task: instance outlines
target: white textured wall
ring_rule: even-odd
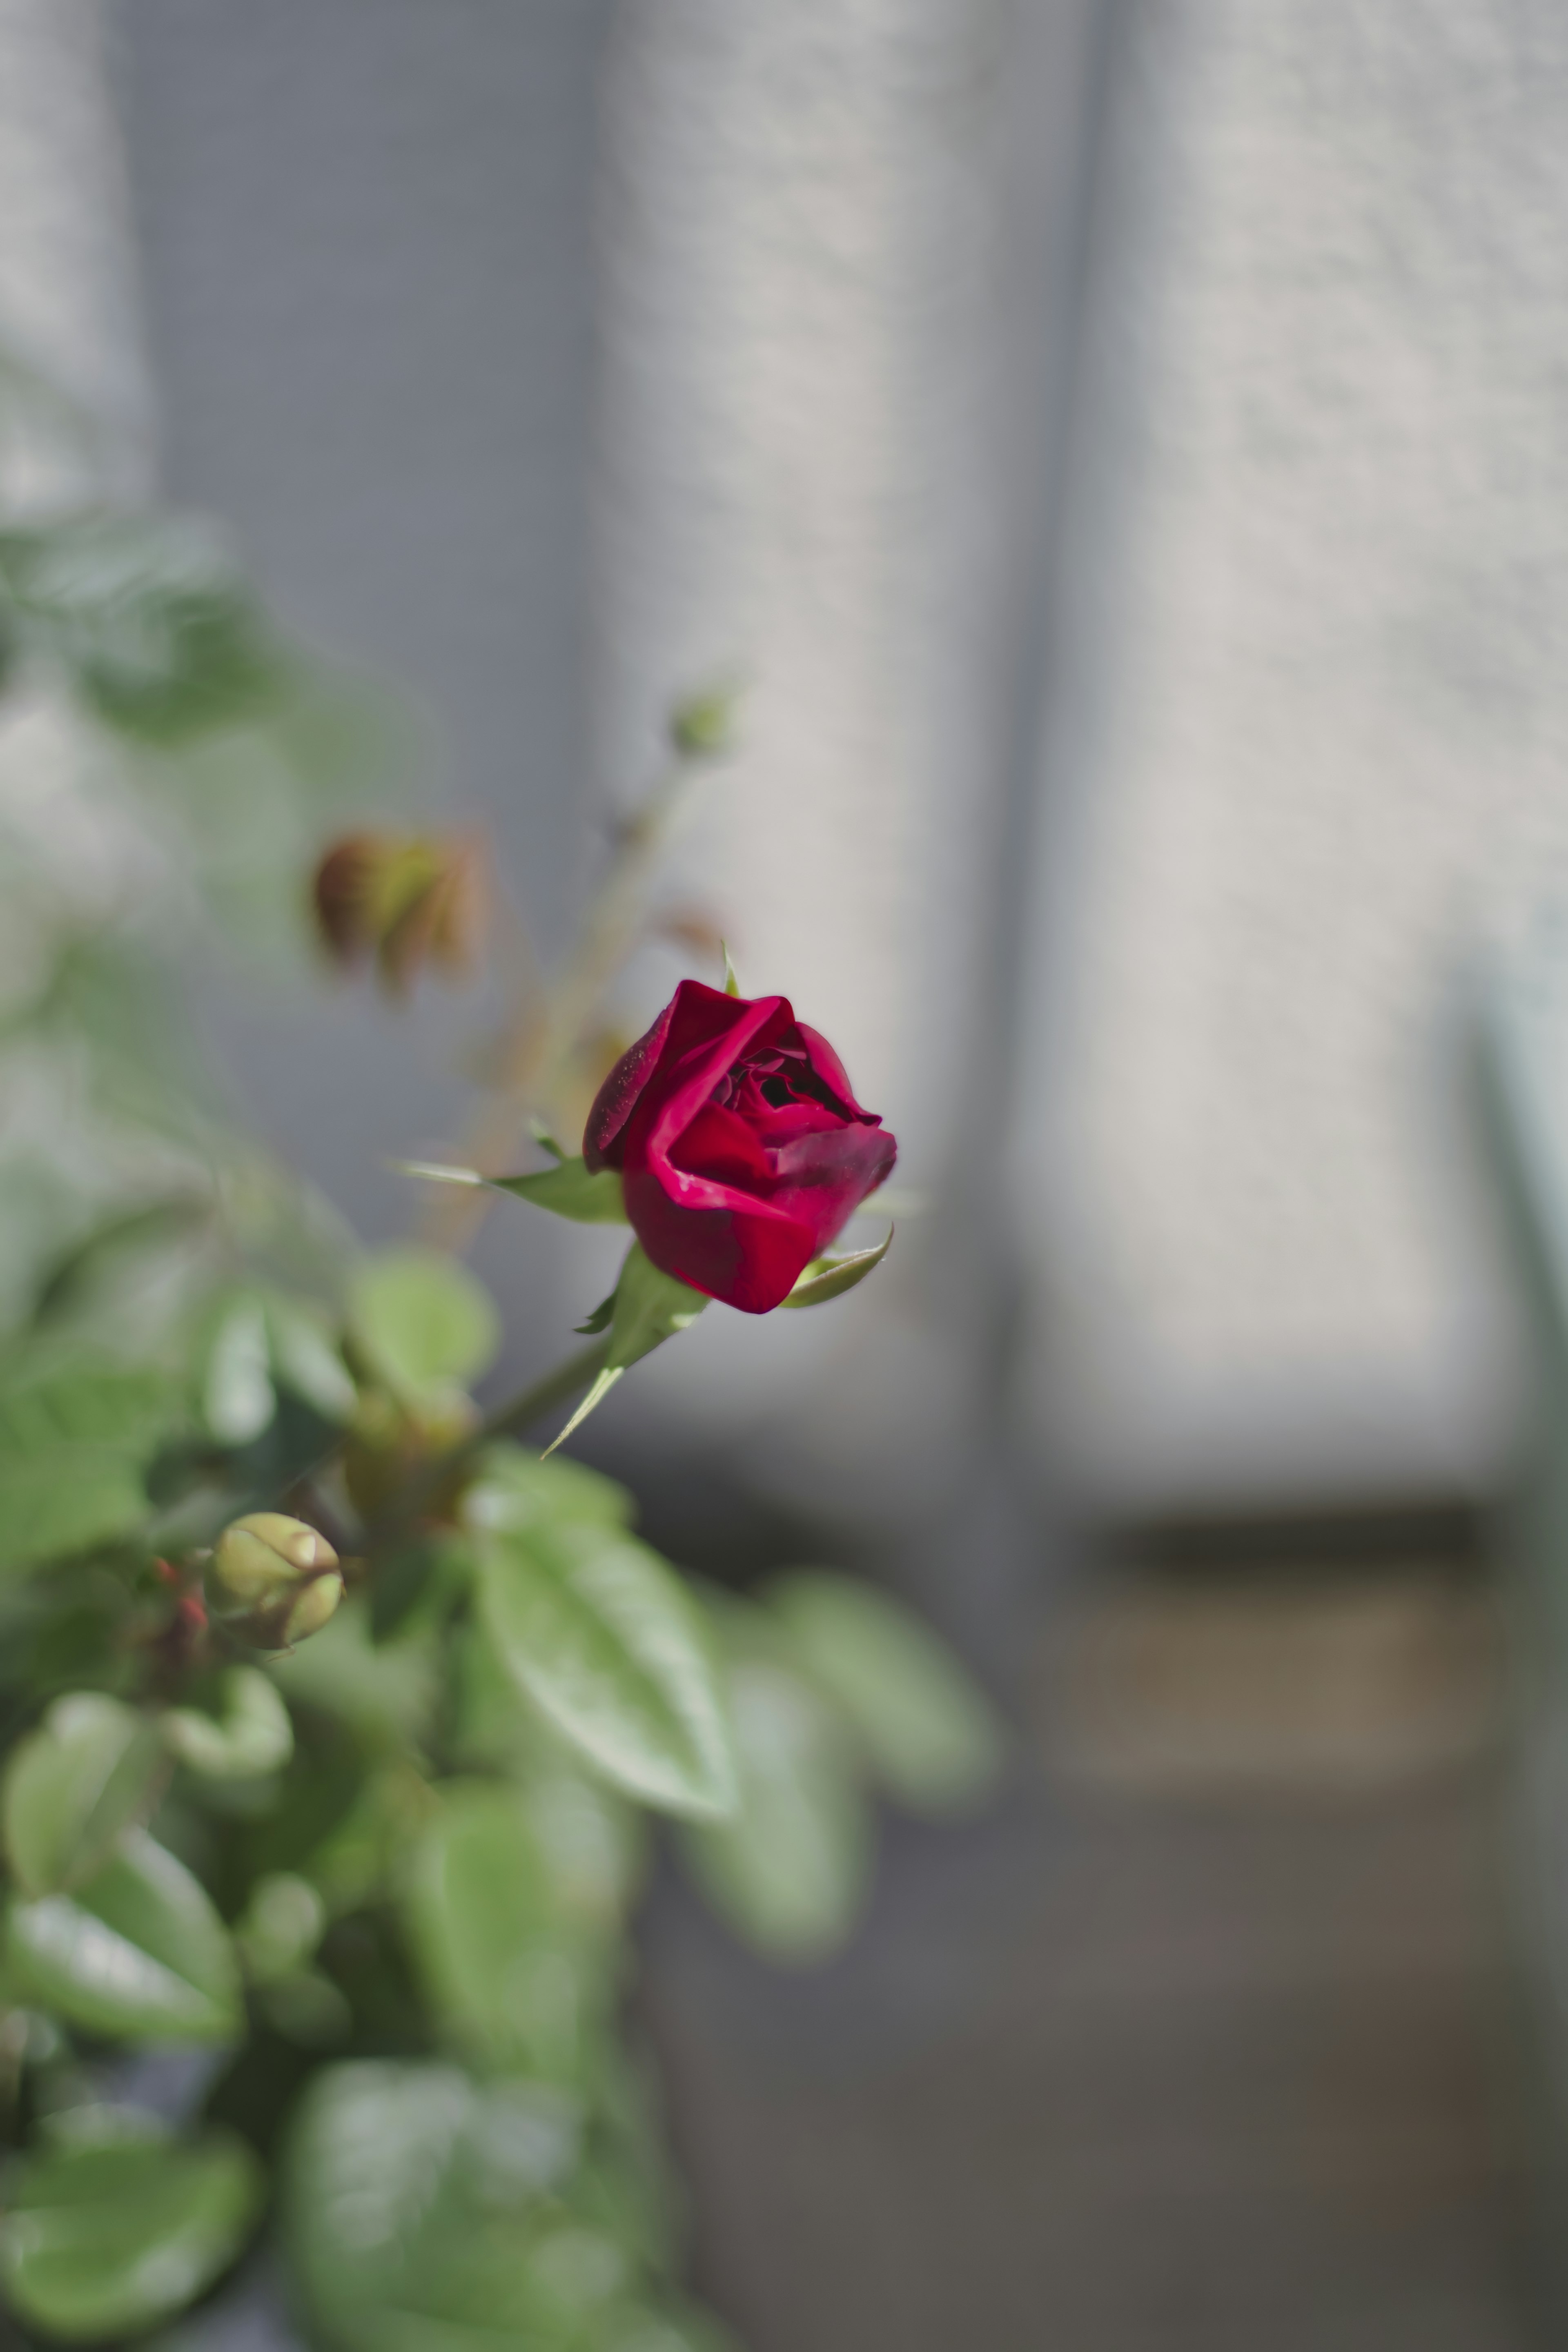
[[[1122,59],[1079,427],[1047,754],[1017,1174],[1022,1232],[1037,1273],[1037,1409],[1057,1414],[1079,1470],[1121,1496],[1162,1501],[1444,1483],[1485,1475],[1508,1354],[1495,1282],[1473,1209],[1445,1046],[1445,992],[1489,903],[1568,839],[1568,16],[1522,0],[1145,0]]]
[[[670,692],[730,666],[746,681],[741,757],[712,788],[679,859],[682,884],[723,916],[748,992],[780,989],[839,1045],[862,1098],[883,1112],[901,1140],[900,1182],[939,1186],[954,1151],[991,967],[998,811],[1016,726],[1017,656],[1048,443],[1049,310],[1061,295],[1083,97],[1084,7],[1021,0],[630,0],[618,13],[605,85],[600,235],[601,374],[591,632],[597,780],[623,798],[648,776]],[[921,1304],[889,1267],[872,1300],[758,1328],[712,1316],[659,1377],[709,1415],[768,1412],[768,1450],[776,1453],[780,1408],[817,1409],[819,1447],[860,1449],[873,1412],[920,1450],[966,1371],[958,1333],[926,1331]]]
[[[41,369],[104,428],[87,476],[124,490],[145,484],[148,460],[149,414],[138,329],[122,155],[107,83],[101,12],[96,0],[0,0],[0,343]],[[56,499],[84,479],[56,444],[47,458],[35,441],[23,471],[14,447],[5,487],[10,499]]]
[[[0,506],[10,518],[103,495],[133,496],[145,488],[150,472],[149,422],[121,155],[106,74],[102,22],[96,0],[0,0]],[[0,720],[0,1018],[37,996],[64,923],[84,930],[162,886],[164,864],[150,835],[112,788],[101,747],[47,684],[14,685]],[[29,1047],[26,1031],[6,1044],[0,1077],[0,1311],[12,1308],[36,1276],[38,1257],[67,1234],[83,1202],[135,1176],[125,1151],[113,1166],[82,1110],[77,1073]]]

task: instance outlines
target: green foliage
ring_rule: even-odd
[[[20,2326],[67,2343],[142,2337],[202,2295],[247,2246],[276,2168],[278,2243],[309,2339],[322,2352],[712,2352],[718,2335],[682,2304],[658,2137],[621,2042],[627,1933],[657,1816],[668,1816],[699,1881],[736,1931],[780,1960],[816,1958],[851,1928],[869,1881],[873,1792],[934,1811],[973,1801],[996,1768],[995,1728],[944,1654],[892,1605],[816,1571],[782,1580],[759,1606],[706,1597],[636,1535],[629,1493],[576,1461],[491,1438],[468,1391],[496,1357],[500,1325],[489,1294],[450,1251],[411,1244],[366,1255],[325,1203],[235,1128],[202,1073],[188,1014],[194,940],[298,942],[306,852],[394,751],[364,705],[285,651],[212,534],[155,515],[84,512],[0,523],[0,689],[48,708],[69,822],[39,825],[0,778],[0,1083],[25,1109],[0,1138],[0,1808],[7,1881],[0,1937],[0,2137],[9,2151],[0,2291]],[[542,1035],[558,1061],[527,1084],[563,1117],[602,1058],[605,975],[636,932],[637,898],[689,766],[731,740],[732,696],[691,698],[671,722],[678,770],[630,822],[574,962],[484,1066],[521,1068]],[[515,1428],[587,1387],[566,1436],[627,1371],[708,1307],[632,1244],[582,1358],[491,1425]],[[112,2105],[118,2053],[143,2044],[209,2045],[217,2072],[188,2138]],[[552,1166],[496,1186],[578,1223],[625,1223],[620,1180],[566,1156],[533,1119]],[[79,420],[0,349],[0,424],[79,439]],[[791,1305],[836,1297],[879,1264],[887,1245],[808,1269]],[[416,1173],[479,1189],[474,1170],[422,1166]]]
[[[687,1853],[700,1882],[718,1906],[743,1936],[776,1958],[795,1963],[819,1958],[846,1936],[860,1907],[869,1875],[869,1812],[832,1713],[800,1677],[772,1660],[747,1658],[731,1666],[728,1686],[739,1772],[740,1802],[731,1819],[686,1832]]]
[[[132,1831],[105,1864],[73,1893],[11,1902],[5,1920],[5,1960],[25,1995],[69,2022],[92,2032],[128,2039],[225,2041],[240,2032],[243,2023],[238,1973],[229,1937],[197,1877],[144,1832]]]
[[[861,1582],[820,1571],[800,1571],[777,1580],[769,1598],[788,1628],[795,1655],[848,1725],[876,1780],[892,1796],[915,1811],[941,1814],[971,1807],[993,1790],[1001,1768],[1004,1744],[996,1719],[968,1677],[958,1670],[949,1654],[911,1614]]]
[[[83,1692],[56,1701],[40,1729],[23,1740],[13,1752],[3,1790],[6,1859],[22,1891],[32,1898],[56,1894],[93,1876],[129,1829],[149,1818],[167,1773],[155,1727],[137,1712],[109,1696]]]
[[[265,1873],[253,1884],[245,1913],[235,1927],[235,1939],[248,1982],[273,1987],[291,1980],[314,1956],[326,1925],[326,1909],[320,1892],[307,1880],[290,1872]]]
[[[174,1421],[174,1402],[169,1381],[156,1371],[75,1362],[22,1370],[0,1392],[0,1570],[15,1570],[128,1534],[147,1514],[144,1470]]]
[[[357,1395],[328,1318],[313,1303],[249,1286],[221,1293],[207,1307],[197,1359],[197,1412],[202,1425],[220,1445],[238,1447],[253,1442],[270,1427],[279,1411],[280,1391],[290,1393],[326,1420],[342,1425],[352,1416]]]
[[[256,1668],[243,1665],[227,1668],[221,1679],[218,1713],[190,1705],[169,1709],[162,1718],[163,1739],[169,1751],[192,1771],[214,1780],[254,1779],[278,1770],[287,1764],[294,1748],[292,1727],[288,1710],[273,1684]]]
[[[615,1783],[659,1810],[700,1818],[724,1815],[734,1804],[734,1767],[712,1651],[701,1617],[678,1579],[654,1551],[614,1527],[581,1522],[487,1533],[477,1539],[480,1615],[514,1684]]]
[[[390,2342],[421,2352],[461,2345],[524,2347],[596,2340],[579,2332],[621,2298],[630,2266],[621,2249],[575,2209],[582,2177],[585,2119],[579,2101],[550,2086],[504,2081],[482,2086],[451,2065],[377,2063],[338,2065],[319,2077],[301,2112],[286,2171],[285,2231],[312,2321],[326,2343],[351,2352],[382,2352]]]
[[[163,744],[254,713],[277,690],[282,662],[254,603],[209,532],[154,518],[83,514],[66,522],[0,533],[0,582],[19,653],[45,656],[64,669],[88,705],[110,723],[147,740]]]
[[[227,2266],[250,2233],[263,2200],[262,2171],[255,2155],[230,2133],[208,2132],[194,2142],[177,2143],[147,2127],[104,2142],[49,2148],[17,2168],[0,2229],[0,2273],[8,2301],[26,2322],[67,2343],[89,2342],[137,2333],[181,2311]]]
[[[409,1857],[403,1899],[411,1941],[439,2027],[460,2051],[540,2079],[575,2082],[584,2069],[584,2032],[604,2028],[608,1980],[603,1934],[587,1935],[564,1902],[553,1861],[520,1792],[502,1784],[448,1781]]]
[[[464,1496],[464,1517],[470,1528],[520,1532],[550,1523],[580,1522],[606,1527],[629,1527],[635,1519],[635,1504],[629,1491],[614,1481],[569,1457],[542,1458],[515,1444],[499,1443],[489,1447],[477,1463],[475,1478]]]
[[[458,1262],[438,1252],[406,1246],[380,1253],[357,1267],[351,1285],[351,1323],[354,1338],[374,1371],[402,1398],[416,1403],[477,1377],[492,1360],[500,1341],[500,1320],[487,1291]]]

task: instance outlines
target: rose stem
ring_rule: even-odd
[[[635,939],[641,898],[704,760],[684,759],[675,761],[622,827],[609,870],[590,901],[577,941],[543,1001],[531,980],[519,993],[500,1060],[500,1080],[464,1141],[463,1163],[490,1173],[489,1163],[512,1148],[523,1114],[545,1097]],[[470,1240],[494,1202],[483,1191],[436,1188],[423,1218],[426,1238],[448,1249],[459,1249]]]
[[[604,1365],[610,1343],[606,1337],[573,1354],[554,1369],[494,1410],[477,1428],[426,1464],[408,1487],[395,1499],[394,1509],[366,1530],[365,1549],[372,1552],[406,1537],[427,1500],[483,1447],[501,1436],[521,1430],[592,1383]]]

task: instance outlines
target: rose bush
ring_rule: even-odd
[[[705,1295],[749,1313],[767,1313],[783,1303],[808,1263],[828,1245],[860,1203],[888,1178],[896,1161],[896,1139],[855,1098],[840,1060],[824,1037],[795,1017],[788,999],[775,995],[746,1000],[687,979],[647,1031],[610,1071],[590,1112],[583,1142],[586,1168],[621,1171],[626,1217],[652,1264]]]
[[[688,2302],[679,2217],[622,2006],[649,1831],[664,1820],[703,1893],[741,1936],[779,1962],[815,1961],[848,1935],[867,1896],[878,1795],[934,1818],[984,1794],[1001,1752],[984,1702],[893,1602],[815,1567],[716,1595],[637,1537],[633,1496],[584,1465],[516,1442],[584,1395],[560,1442],[629,1367],[691,1325],[708,1298],[630,1243],[613,1293],[578,1328],[593,1344],[486,1412],[471,1392],[500,1347],[500,1316],[454,1248],[473,1222],[368,1252],[307,1185],[220,1118],[181,1013],[193,990],[187,955],[255,922],[294,940],[306,840],[385,747],[369,714],[283,645],[205,537],[154,514],[7,515],[0,481],[0,710],[47,709],[74,748],[57,825],[31,824],[27,761],[0,778],[0,932],[27,939],[26,966],[1,985],[0,1065],[30,1107],[0,1159],[0,2344],[283,2341],[348,2352],[388,2342],[704,2352],[730,2340]],[[605,1152],[696,1229],[706,1288],[761,1307],[893,1163],[893,1143],[855,1103],[835,1056],[777,998],[750,1005],[689,985],[622,1073],[597,1125]],[[465,1057],[485,1083],[468,1156],[486,1167],[526,1118],[552,1165],[512,1177],[417,1164],[482,1207],[487,1186],[582,1223],[625,1224],[623,1175],[566,1158],[548,1132],[597,1050],[615,971],[655,927],[656,852],[694,770],[725,741],[726,698],[706,694],[677,707],[671,771],[626,818],[578,942],[550,976],[509,951],[506,1023]],[[320,852],[311,898],[323,948],[348,972],[374,963],[392,996],[481,956],[489,867],[472,840],[355,825]],[[793,1307],[838,1299],[885,1257],[890,1235],[797,1285]],[[0,329],[0,429],[17,377]],[[270,885],[252,855],[279,826]],[[102,827],[110,865],[78,856]],[[225,2291],[261,2228],[267,2245]]]

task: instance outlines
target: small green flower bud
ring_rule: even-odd
[[[321,1631],[334,1614],[343,1597],[344,1586],[342,1575],[334,1570],[317,1577],[305,1587],[286,1617],[282,1631],[283,1645],[289,1647]]]
[[[679,700],[669,716],[669,735],[675,750],[684,758],[694,761],[721,758],[734,748],[737,690],[731,686],[721,686]]]
[[[278,1513],[261,1511],[234,1521],[218,1540],[212,1564],[212,1580],[224,1597],[248,1608],[279,1598],[308,1578],[320,1579],[338,1567],[337,1555],[322,1536],[300,1521]]]

